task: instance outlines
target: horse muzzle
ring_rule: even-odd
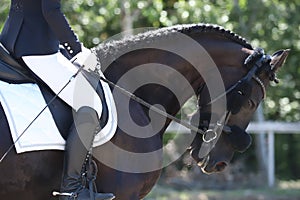
[[[217,161],[217,162],[210,159],[210,156],[208,155],[201,161],[203,162],[198,162],[198,165],[201,169],[203,173],[207,174],[211,174],[220,172],[224,171],[228,164],[226,161]]]
[[[223,160],[218,161],[214,161],[209,154],[202,158],[199,157],[199,149],[191,149],[190,152],[191,157],[196,161],[197,165],[201,168],[202,172],[206,174],[210,174],[214,173],[221,172],[228,166],[228,162]]]

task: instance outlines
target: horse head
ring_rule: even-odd
[[[283,64],[288,55],[289,50],[282,50],[275,52],[272,56],[265,54],[262,49],[251,50],[246,48],[242,48],[241,53],[246,55],[242,56],[245,61],[238,67],[227,69],[227,67],[219,68],[224,81],[224,85],[226,90],[223,95],[226,100],[227,107],[224,113],[211,113],[211,104],[219,99],[210,99],[209,95],[205,95],[208,91],[207,87],[203,87],[199,93],[201,97],[198,101],[199,109],[193,115],[191,119],[191,123],[199,128],[203,133],[195,133],[195,137],[189,149],[192,157],[201,168],[204,173],[213,173],[223,171],[229,163],[235,152],[243,152],[247,150],[251,144],[251,137],[246,131],[247,126],[252,118],[254,113],[261,102],[265,97],[266,93],[266,89],[270,84],[271,80],[277,83],[276,72]],[[233,74],[232,69],[235,70]]]

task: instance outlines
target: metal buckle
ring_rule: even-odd
[[[228,117],[230,116],[226,114],[228,113],[226,113],[221,117],[220,121],[217,121],[217,122],[213,129],[209,129],[205,131],[202,137],[202,139],[205,143],[209,143],[216,139],[218,136],[217,130],[218,132],[221,127],[222,127],[224,122],[227,118]],[[207,139],[207,136],[211,136],[209,137]],[[222,131],[221,129],[220,131]]]
[[[215,130],[213,129],[209,129],[206,131],[205,132],[202,137],[202,139],[205,143],[209,143],[217,138],[217,134]],[[208,135],[208,139],[207,137]]]

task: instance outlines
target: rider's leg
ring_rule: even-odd
[[[89,197],[89,190],[83,187],[80,180],[81,178],[81,170],[85,162],[86,157],[91,147],[96,129],[99,123],[98,118],[102,111],[102,104],[100,99],[94,89],[81,73],[78,73],[76,77],[69,82],[70,78],[77,72],[77,68],[61,54],[57,53],[52,55],[34,56],[26,56],[22,57],[27,66],[43,81],[57,94],[67,84],[63,91],[59,95],[59,97],[72,107],[76,112],[73,126],[71,128],[66,144],[63,179],[61,188],[62,192],[73,193],[78,194],[77,200],[81,200],[94,199]],[[111,194],[103,194],[95,193],[95,200],[106,199],[111,199],[115,196]],[[70,197],[62,196],[61,199],[65,200]]]
[[[99,123],[97,113],[92,108],[86,107],[81,107],[75,115],[74,123],[71,128],[66,144],[64,164],[63,178],[61,186],[61,192],[68,193],[73,193],[75,197],[76,195],[78,200],[83,200],[94,199],[90,196],[90,192],[85,186],[84,179],[82,175],[84,171],[85,165],[87,161],[87,156],[92,145],[94,137],[95,131]],[[115,195],[107,193],[103,194],[99,193],[93,193],[95,200],[113,199]],[[67,196],[61,196],[59,200],[66,200],[71,198]]]
[[[78,73],[76,77],[72,79],[71,78],[78,70],[73,64],[60,53],[50,55],[28,56],[23,56],[22,59],[31,70],[33,72],[44,82],[50,87],[53,92],[57,94],[60,92],[59,97],[63,100],[69,105],[77,111],[80,107],[84,106],[88,106],[95,109],[100,117],[102,110],[102,104],[100,99],[96,92],[89,82],[85,78],[82,73]],[[61,92],[61,90],[67,83],[67,85]]]

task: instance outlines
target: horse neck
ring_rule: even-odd
[[[198,34],[189,36],[194,39],[192,42],[184,40],[171,39],[171,41],[159,40],[159,49],[154,39],[154,45],[148,44],[146,48],[138,48],[123,54],[111,64],[105,74],[108,78],[129,91],[134,93],[145,101],[151,104],[158,104],[162,106],[168,114],[174,115],[180,110],[181,106],[203,86],[206,82],[204,77],[214,75],[213,70],[218,70],[225,66],[235,67],[240,66],[246,55],[241,50],[243,46],[226,38],[222,38],[217,34]],[[225,76],[231,73],[221,74]]]

